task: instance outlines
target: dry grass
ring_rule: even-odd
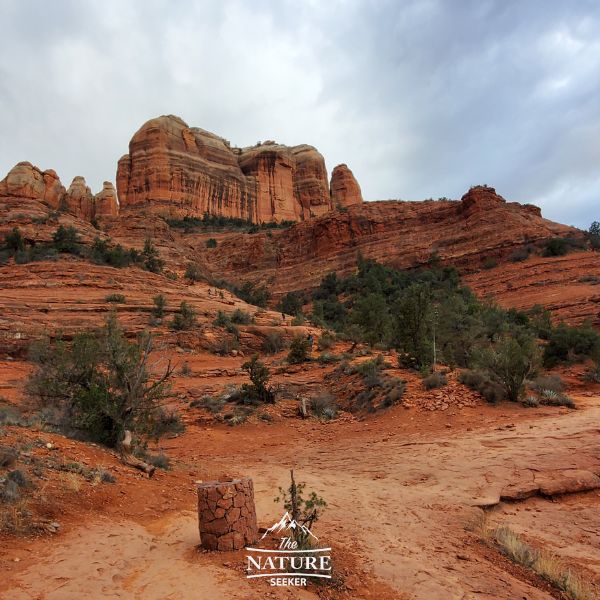
[[[64,487],[68,490],[74,492],[79,492],[81,488],[81,479],[79,475],[73,472],[69,472],[65,473],[61,473],[61,478],[63,482]]]
[[[27,499],[21,499],[13,504],[0,504],[0,531],[4,531],[16,534],[27,533],[31,526],[31,514],[29,510]]]
[[[539,550],[531,546],[526,542],[514,531],[507,526],[502,526],[494,528],[489,525],[487,513],[483,512],[467,525],[467,529],[482,539],[486,544],[496,548],[509,559],[520,566],[530,569],[558,590],[562,592],[571,600],[594,600],[595,594],[591,587],[578,575],[565,566],[556,554],[543,550]]]

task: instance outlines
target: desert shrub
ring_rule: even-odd
[[[553,238],[546,241],[543,251],[543,256],[548,257],[559,256],[563,256],[572,251],[585,248],[585,244],[584,241],[576,238],[564,237],[566,238]]]
[[[267,366],[259,360],[256,354],[250,360],[245,362],[241,367],[248,373],[251,383],[242,385],[240,391],[240,399],[243,404],[275,403],[275,395],[273,389],[269,384],[270,376],[270,372]]]
[[[155,318],[160,319],[164,317],[166,305],[166,299],[161,293],[153,298],[153,303],[152,314]]]
[[[88,438],[113,447],[123,439],[126,429],[142,440],[159,436],[164,432],[161,404],[170,393],[168,382],[174,372],[170,365],[157,377],[150,377],[148,361],[153,348],[151,335],[143,335],[134,343],[127,340],[115,316],[110,315],[101,331],[77,334],[70,345],[60,339],[53,343],[44,339],[30,348],[30,357],[36,366],[28,381],[28,389],[43,407],[55,407],[62,413],[65,427],[81,432]]]
[[[539,399],[535,396],[527,396],[523,401],[523,406],[529,408],[534,408],[539,407],[540,403]]]
[[[230,319],[232,323],[239,324],[247,325],[252,323],[253,319],[252,315],[238,308],[231,314]]]
[[[320,337],[318,341],[318,345],[317,346],[320,351],[328,350],[334,346],[336,341],[335,335],[330,332],[324,332]]]
[[[436,389],[444,386],[448,384],[447,378],[444,374],[439,371],[432,373],[423,379],[423,384],[426,390]]]
[[[487,270],[494,268],[498,266],[498,260],[492,257],[487,257],[483,260],[482,264],[483,268]]]
[[[532,337],[522,336],[520,338],[514,337],[507,337],[502,339],[494,345],[480,353],[478,360],[479,364],[489,375],[491,379],[502,386],[508,399],[512,401],[517,401],[523,392],[525,380],[536,370],[539,358],[539,352]]]
[[[227,327],[231,322],[231,321],[227,314],[222,311],[219,310],[216,317],[213,322],[213,325],[217,327]]]
[[[384,398],[382,402],[382,407],[387,408],[395,405],[401,402],[403,396],[406,389],[406,384],[403,380],[396,378],[392,378],[388,383],[389,387]]]
[[[281,333],[277,332],[268,332],[265,337],[262,344],[262,350],[267,354],[275,354],[283,350],[286,346],[284,338]]]
[[[338,362],[342,360],[341,356],[336,355],[329,352],[322,352],[316,360],[321,364],[330,364]]]
[[[92,261],[98,264],[103,264],[119,268],[126,267],[130,265],[139,263],[140,259],[140,255],[138,251],[134,249],[125,249],[121,244],[113,245],[108,241],[96,237],[91,248],[89,255]]]
[[[77,254],[80,248],[79,241],[79,235],[76,229],[72,226],[66,227],[60,225],[53,235],[53,244],[58,252]]]
[[[303,363],[309,360],[309,355],[311,347],[311,343],[310,338],[300,335],[294,337],[290,345],[290,350],[287,357],[288,364],[298,364]]]
[[[172,329],[177,331],[188,330],[196,325],[196,314],[192,307],[187,304],[187,302],[183,301],[180,306],[179,310],[174,314],[171,326]]]
[[[306,302],[306,298],[304,294],[300,292],[289,292],[281,299],[276,308],[282,313],[296,316],[302,312],[302,307]]]
[[[313,415],[320,419],[329,420],[334,419],[337,414],[337,406],[334,398],[330,394],[324,393],[312,398],[310,402],[310,408]]]
[[[5,235],[4,241],[5,247],[14,252],[21,251],[25,250],[25,240],[22,235],[18,227],[14,227],[11,231]]]
[[[125,303],[126,301],[126,297],[122,294],[115,293],[108,295],[105,297],[105,301],[111,303]]]
[[[217,246],[217,240],[214,238],[209,238],[206,242],[206,247],[209,248],[216,248]]]
[[[541,375],[537,377],[531,382],[530,387],[539,393],[543,390],[551,390],[557,393],[562,393],[565,389],[565,383],[559,375],[555,374],[549,375]]]
[[[168,456],[162,452],[155,454],[148,452],[145,448],[141,448],[135,452],[136,456],[146,462],[152,465],[157,468],[165,470],[170,470],[171,466],[171,462]]]
[[[193,282],[202,281],[203,277],[201,270],[198,264],[191,262],[187,264],[185,272],[185,278]]]
[[[157,440],[166,435],[174,435],[182,433],[185,431],[185,426],[179,413],[175,410],[171,410],[160,407],[153,416],[149,437]]]
[[[225,356],[230,354],[234,351],[239,349],[239,342],[237,338],[233,335],[229,336],[222,336],[217,340],[212,349],[214,353],[221,356]]]
[[[213,397],[206,395],[199,399],[195,400],[190,403],[190,408],[202,408],[206,409],[213,414],[217,414],[221,412],[226,403],[226,399],[220,396]]]
[[[594,221],[591,225],[588,231],[588,237],[590,245],[593,250],[600,250],[600,222]]]
[[[180,374],[185,377],[188,377],[192,375],[192,370],[189,365],[189,364],[186,360],[182,365],[180,370]]]
[[[159,254],[152,241],[150,238],[146,238],[143,249],[141,253],[141,261],[144,269],[154,273],[158,273],[162,272],[164,265],[164,261],[159,258]]]
[[[253,412],[253,408],[249,406],[238,406],[231,412],[227,413],[223,415],[222,419],[227,425],[232,427],[240,425],[244,423]]]
[[[300,326],[304,324],[306,320],[305,317],[302,313],[298,313],[293,319],[291,325],[293,326]]]
[[[562,323],[551,329],[548,339],[548,343],[544,346],[543,357],[543,363],[546,368],[551,368],[561,363],[575,362],[584,360],[589,357],[593,357],[598,352],[600,352],[600,335],[588,324],[578,327],[571,327]]]
[[[543,389],[541,393],[539,400],[541,404],[552,406],[565,406],[569,408],[575,408],[575,404],[572,399],[564,394],[548,389]]]
[[[530,253],[528,248],[523,247],[514,250],[509,256],[509,260],[513,262],[521,262],[527,260],[529,257]]]
[[[310,547],[309,532],[312,528],[314,523],[320,518],[327,504],[323,498],[319,496],[313,491],[306,497],[304,496],[305,492],[305,483],[296,483],[293,470],[290,472],[291,478],[290,486],[287,488],[279,488],[279,496],[274,499],[276,503],[282,502],[284,508],[289,514],[292,520],[305,527],[295,527],[292,531],[292,536],[297,543],[300,549]]]
[[[506,398],[506,394],[502,386],[490,379],[487,374],[476,370],[464,370],[459,374],[459,378],[460,383],[481,394],[488,403],[494,404]]]

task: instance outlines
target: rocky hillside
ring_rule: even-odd
[[[300,223],[282,232],[270,232],[251,235],[233,234],[222,240],[217,248],[197,254],[211,272],[227,274],[234,279],[269,283],[271,291],[276,295],[295,290],[306,290],[317,286],[324,274],[334,270],[341,274],[352,273],[360,256],[401,268],[410,268],[437,261],[460,268],[463,272],[481,269],[486,259],[502,262],[518,249],[533,246],[553,237],[582,235],[576,229],[544,219],[538,207],[506,201],[490,187],[475,187],[468,191],[460,201],[433,201],[413,202],[391,201],[368,202],[331,212],[319,218]]]
[[[228,141],[203,129],[190,127],[180,118],[172,115],[153,119],[144,124],[132,138],[128,153],[119,160],[117,174],[117,190],[122,207],[143,207],[155,213],[172,216],[201,216],[205,213],[250,220],[255,223],[278,221],[298,221],[325,214],[335,206],[344,206],[362,202],[359,185],[345,164],[335,168],[330,191],[324,159],[316,149],[308,145],[290,147],[267,141],[248,148],[233,148]]]

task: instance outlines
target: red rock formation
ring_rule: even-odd
[[[4,179],[0,183],[0,197],[7,197],[24,198],[42,201],[57,209],[65,192],[65,190],[56,174],[53,170],[42,171],[28,162],[24,161],[19,163],[11,169]]]
[[[56,210],[64,210],[79,218],[90,220],[97,216],[117,216],[119,207],[115,188],[111,182],[104,182],[104,189],[94,197],[83,176],[76,176],[66,191],[56,172],[52,170],[43,171],[29,162],[19,162],[0,183],[0,198],[26,199],[39,201]]]
[[[338,208],[342,208],[357,204],[361,204],[363,200],[360,187],[351,170],[344,164],[340,164],[334,168],[331,178],[331,196],[333,207]]]
[[[480,269],[484,258],[506,259],[515,249],[556,236],[580,235],[575,229],[543,219],[528,206],[506,202],[491,189],[476,188],[465,195],[461,201],[436,201],[408,202],[392,201],[368,202],[348,207],[346,211],[333,211],[317,219],[297,224],[284,231],[273,231],[269,237],[265,234],[245,235],[233,234],[220,241],[218,249],[203,253],[208,268],[216,274],[227,273],[230,279],[240,281],[270,282],[270,289],[276,295],[295,290],[306,290],[318,285],[323,275],[334,270],[341,274],[351,273],[356,267],[358,255],[401,268],[410,268],[427,263],[435,252],[443,263],[454,265],[465,271]]]
[[[116,190],[112,182],[105,181],[103,184],[103,188],[99,193],[94,196],[94,217],[109,216],[115,216],[118,214],[119,206]]]
[[[90,189],[87,185],[84,177],[80,176],[75,176],[67,191],[63,202],[65,209],[71,213],[89,221],[94,215],[94,197]]]
[[[163,116],[146,122],[132,138],[128,153],[119,160],[117,172],[117,188],[121,207],[144,207],[161,214],[202,216],[205,212],[259,222],[303,219],[324,214],[331,209],[331,204],[324,159],[313,147],[304,145],[288,147],[268,141],[250,148],[232,148],[228,141],[202,129],[189,127],[182,119],[174,116]]]

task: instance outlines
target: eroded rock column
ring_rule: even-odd
[[[229,481],[218,482],[209,482],[198,484],[198,504],[199,528],[202,547],[209,550],[227,551],[240,549],[249,544],[255,543],[258,537],[258,532],[254,499],[253,483],[251,478],[242,478]]]

